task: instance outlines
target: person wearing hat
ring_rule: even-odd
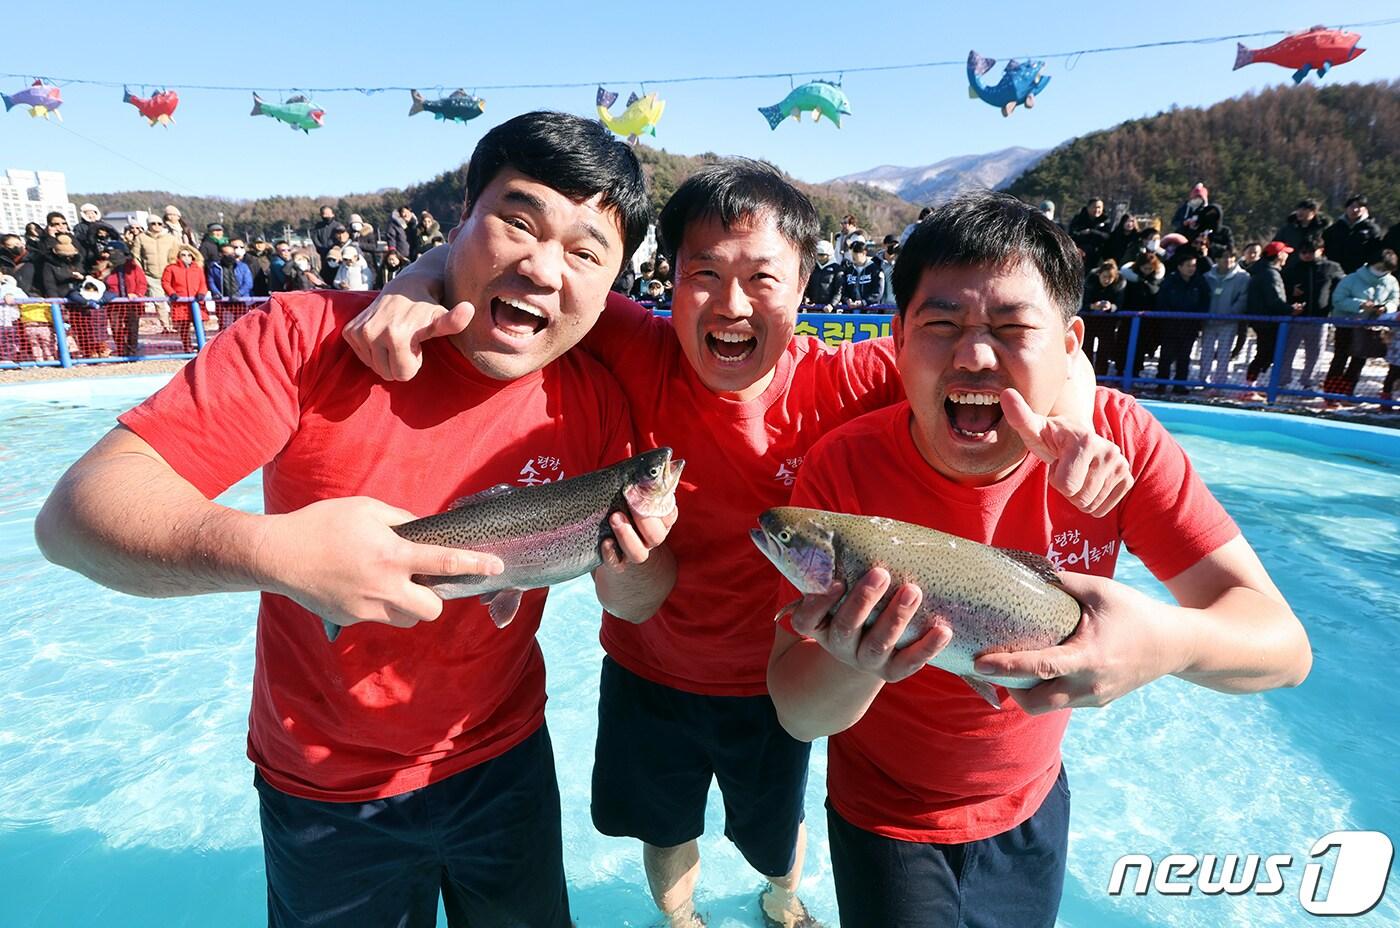
[[[79,211],[81,220],[73,229],[74,240],[82,253],[86,263],[91,264],[102,247],[101,238],[110,241],[120,239],[120,233],[110,224],[102,221],[100,209],[91,202],[82,204]]]
[[[1325,250],[1331,259],[1337,262],[1348,275],[1371,261],[1373,246],[1381,240],[1383,234],[1379,224],[1369,216],[1367,196],[1355,193],[1347,201],[1343,216],[1323,232]]]
[[[166,295],[161,283],[165,269],[177,260],[177,254],[182,244],[180,218],[174,207],[167,207],[165,219],[153,217],[149,220],[146,231],[138,236],[132,250],[132,255],[144,271],[146,282],[145,293],[159,301],[154,304],[160,322],[161,330],[166,333],[174,333],[170,305],[162,299]]]
[[[851,258],[843,267],[841,273],[842,282],[839,301],[849,308],[859,312],[878,304],[884,292],[884,281],[885,273],[883,264],[879,259],[869,255],[867,242],[862,237],[853,237],[850,242]]]
[[[1198,182],[1191,189],[1185,202],[1178,208],[1173,217],[1172,223],[1174,230],[1186,236],[1188,240],[1198,231],[1206,227],[1202,220],[1202,212],[1209,205],[1209,190],[1203,183]],[[1214,213],[1220,215],[1218,209]]]
[[[1331,220],[1319,212],[1319,204],[1316,199],[1306,198],[1299,201],[1293,210],[1283,222],[1273,237],[1274,240],[1283,242],[1296,250],[1313,235],[1322,235],[1331,224]]]
[[[60,232],[53,236],[53,242],[42,268],[40,289],[43,296],[58,299],[66,299],[69,293],[84,277],[83,269],[84,265],[81,252],[70,233]]]
[[[183,221],[181,211],[175,205],[167,205],[162,212],[163,222],[166,227],[179,243],[194,245],[197,244],[192,230]]]
[[[839,299],[842,281],[841,277],[842,263],[835,260],[833,243],[828,240],[819,240],[815,248],[816,260],[807,284],[804,295],[804,302],[821,310],[830,312]]]
[[[172,309],[172,318],[175,329],[180,334],[184,352],[193,352],[196,346],[193,334],[192,309],[198,311],[198,301],[210,295],[199,250],[190,245],[181,245],[177,252],[177,260],[166,268],[162,275],[161,286],[166,295],[177,301]]]
[[[202,263],[207,267],[218,263],[221,247],[229,241],[221,222],[212,222],[207,225],[205,234],[199,246]]]
[[[1251,278],[1246,297],[1246,315],[1262,317],[1292,316],[1295,308],[1288,300],[1281,269],[1294,249],[1282,242],[1272,241],[1264,247],[1263,255],[1250,270]],[[1256,338],[1255,355],[1247,367],[1246,380],[1253,387],[1258,379],[1273,364],[1279,323],[1273,321],[1251,322]]]
[[[80,356],[89,358],[110,357],[112,352],[108,340],[109,336],[106,312],[102,304],[106,289],[105,284],[95,276],[86,276],[68,293],[65,310],[70,321],[73,338]]]

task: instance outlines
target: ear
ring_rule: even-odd
[[[1070,321],[1066,329],[1066,355],[1071,357],[1082,348],[1084,337],[1084,323],[1082,318],[1076,314]]]
[[[897,354],[902,351],[904,333],[902,321],[903,319],[902,313],[896,313],[892,319],[891,326],[893,340]]]

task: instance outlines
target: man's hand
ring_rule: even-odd
[[[602,563],[593,573],[598,599],[611,614],[626,621],[640,623],[650,619],[659,609],[674,587],[676,576],[675,558],[663,544],[677,518],[677,508],[673,506],[670,512],[663,516],[642,517],[634,513],[613,513],[608,522],[614,538],[603,540],[601,547]]]
[[[1164,607],[1127,586],[1110,579],[1063,571],[1059,576],[1062,587],[1082,605],[1083,614],[1077,630],[1060,645],[1040,650],[989,654],[978,658],[973,666],[981,674],[1037,677],[1046,681],[1027,690],[1008,690],[1013,698],[1029,714],[1041,714],[1066,708],[1100,707],[1164,675],[1178,672],[1190,663],[1189,642],[1162,619]]]
[[[450,311],[442,305],[444,299],[442,282],[449,248],[439,247],[427,252],[392,280],[374,301],[344,328],[343,336],[361,362],[385,380],[408,381],[416,375],[422,364],[421,342],[432,338],[460,333],[470,323],[475,311],[469,302],[458,303]]]
[[[906,583],[899,588],[874,623],[867,628],[865,624],[870,614],[890,586],[891,578],[887,569],[874,568],[858,580],[842,602],[844,586],[839,584],[829,593],[806,595],[798,602],[792,616],[792,629],[816,642],[840,663],[886,682],[897,682],[918,671],[952,640],[952,628],[942,623],[934,624],[921,638],[897,652],[894,646],[919,608],[923,595],[917,586]],[[833,607],[837,610],[828,617]]]
[[[1098,435],[1090,428],[1062,416],[1045,417],[1034,412],[1015,389],[1007,388],[1000,396],[1003,413],[1008,423],[1019,435],[1029,451],[1049,465],[1049,481],[1051,486],[1071,501],[1078,509],[1094,518],[1103,518],[1124,498],[1134,482],[1127,460],[1114,443]]]
[[[367,497],[320,500],[294,512],[266,517],[266,527],[255,558],[258,572],[270,580],[263,588],[288,597],[325,620],[340,626],[372,621],[402,627],[436,619],[442,612],[442,601],[430,588],[413,582],[412,576],[499,575],[505,567],[499,558],[489,554],[410,542],[393,531],[392,527],[417,518],[413,514]]]
[[[660,546],[665,540],[678,517],[678,508],[674,507],[663,517],[646,517],[618,512],[612,514],[608,521],[614,537],[602,541],[601,552],[604,568],[614,574],[623,575],[630,566],[646,563],[653,550]]]

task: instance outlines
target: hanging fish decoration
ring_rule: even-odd
[[[839,128],[842,115],[851,115],[848,98],[838,83],[818,80],[806,83],[791,90],[785,98],[775,105],[758,108],[760,112],[767,120],[774,131],[788,115],[800,122],[802,111],[813,111],[813,121],[818,122],[823,114]]]
[[[609,109],[617,100],[618,94],[606,91],[601,85],[597,90],[596,104],[599,117],[605,126],[618,135],[626,137],[628,141],[635,144],[643,133],[656,136],[655,127],[661,117],[665,107],[665,101],[658,98],[655,91],[639,97],[634,91],[629,97],[625,109],[619,116],[613,117]]]
[[[14,107],[22,105],[29,107],[31,117],[42,117],[47,120],[51,112],[62,123],[62,116],[57,109],[63,104],[59,87],[43,83],[41,79],[36,79],[33,84],[12,95],[0,94],[7,112]]]
[[[969,97],[982,100],[989,105],[1000,108],[1004,117],[1009,117],[1019,103],[1028,108],[1033,108],[1036,95],[1043,92],[1051,78],[1040,74],[1045,65],[1044,61],[1009,61],[1001,78],[995,85],[989,86],[979,79],[995,66],[997,60],[983,57],[970,50],[967,62],[967,74],[969,82]]]
[[[456,120],[464,123],[479,116],[483,113],[486,101],[459,89],[448,96],[433,100],[426,100],[416,89],[411,91],[413,102],[408,115],[413,115],[425,111],[432,113],[437,120]]]
[[[178,93],[170,90],[162,90],[147,98],[135,96],[128,89],[124,88],[123,101],[136,107],[141,116],[147,118],[152,127],[159,124],[167,127],[174,124],[173,114],[179,103]]]
[[[323,127],[324,110],[312,103],[304,95],[295,95],[282,104],[266,103],[254,92],[254,105],[250,116],[265,115],[287,124],[294,129],[300,129],[308,135],[311,129]]]
[[[1296,69],[1292,77],[1295,84],[1301,83],[1313,68],[1321,79],[1332,67],[1349,62],[1366,50],[1356,47],[1361,38],[1359,34],[1338,29],[1330,29],[1319,25],[1305,31],[1293,34],[1264,49],[1252,50],[1239,43],[1233,71],[1257,62],[1265,62]]]

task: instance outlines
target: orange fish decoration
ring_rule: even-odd
[[[178,93],[171,90],[163,90],[154,94],[149,98],[143,98],[134,95],[124,88],[123,102],[132,104],[142,116],[148,119],[152,127],[159,124],[169,127],[174,123],[173,114],[179,103]]]
[[[1356,47],[1361,38],[1360,34],[1318,25],[1308,30],[1290,35],[1265,49],[1252,50],[1239,43],[1234,70],[1259,61],[1296,69],[1292,77],[1295,84],[1301,83],[1313,68],[1321,79],[1332,67],[1351,61],[1366,50]]]

